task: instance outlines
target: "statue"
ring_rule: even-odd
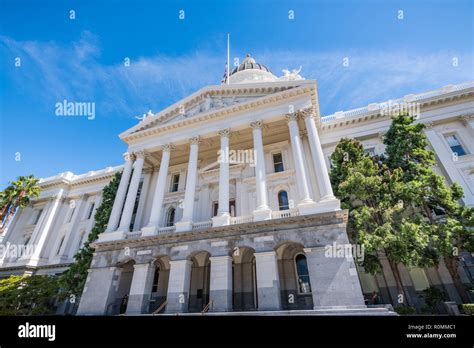
[[[147,117],[152,116],[153,116],[153,114],[151,110],[150,110],[145,114],[143,114],[140,118],[139,116],[135,116],[136,119],[140,120],[140,122],[144,121]]]
[[[291,72],[287,69],[283,69],[282,71],[284,75],[279,78],[278,80],[286,81],[303,80],[305,79],[300,75],[298,74],[301,72],[302,68],[302,66],[300,66],[299,69],[293,69]]]

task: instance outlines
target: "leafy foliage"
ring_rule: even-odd
[[[55,308],[55,303],[59,288],[57,277],[51,276],[17,276],[13,275],[8,278],[0,280],[0,315],[41,315],[54,314]]]
[[[83,247],[79,250],[75,256],[75,263],[65,272],[60,277],[59,282],[62,288],[63,296],[68,296],[72,295],[77,296],[81,295],[87,276],[87,272],[90,267],[94,250],[91,244],[97,239],[99,234],[105,231],[112,209],[119,183],[120,183],[121,173],[117,173],[110,183],[103,188],[102,204],[97,208],[94,219],[95,219],[95,224],[88,238]]]
[[[365,153],[360,143],[350,139],[342,139],[331,157],[333,165],[330,176],[336,196],[341,200],[343,208],[349,209],[349,234],[354,241],[363,245],[366,255],[362,264],[367,272],[374,274],[380,271],[380,252],[386,255],[394,273],[400,293],[404,292],[396,264],[402,263],[408,266],[425,267],[438,265],[440,257],[444,257],[449,270],[458,289],[462,293],[456,265],[459,250],[473,251],[474,242],[472,228],[474,224],[474,209],[461,205],[458,200],[462,197],[462,188],[457,184],[447,185],[444,178],[436,173],[432,168],[435,163],[435,154],[428,149],[428,142],[423,130],[424,124],[414,124],[414,118],[406,114],[401,114],[393,118],[391,126],[384,139],[386,150],[385,155],[372,157]]]
[[[19,176],[16,181],[10,182],[10,185],[5,188],[5,190],[0,192],[0,228],[6,227],[9,221],[19,207],[26,207],[29,203],[31,198],[35,198],[39,196],[41,189],[38,185],[39,180],[32,175],[26,176]]]

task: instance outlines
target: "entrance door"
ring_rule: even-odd
[[[234,217],[236,216],[236,207],[235,200],[231,200],[230,202],[229,200],[229,211],[231,216]],[[213,202],[213,216],[217,216],[218,214],[218,202]]]

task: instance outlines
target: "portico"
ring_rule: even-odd
[[[314,107],[292,112],[265,120],[261,119],[238,126],[200,134],[186,139],[180,139],[155,147],[127,153],[125,157],[124,171],[107,232],[101,236],[101,241],[124,239],[131,233],[136,236],[139,231],[143,237],[157,235],[164,233],[174,233],[255,221],[274,219],[286,215],[304,215],[337,210],[340,204],[333,196],[325,161],[323,156],[315,122],[316,117]],[[148,166],[156,175],[155,189],[148,192],[148,199],[151,204],[150,212],[140,229],[132,232],[127,228],[130,224],[137,196],[137,191],[144,166]],[[186,164],[183,198],[177,202],[175,220],[170,223],[166,222],[165,198],[170,192],[170,180],[173,180],[170,165],[174,166],[179,162]],[[269,204],[269,186],[276,176],[291,178],[295,173],[296,179],[295,185],[287,189],[291,202],[285,210]],[[204,199],[200,193],[205,182],[218,191],[217,207],[217,215],[196,208],[203,204],[212,205],[211,201]],[[272,155],[279,146],[286,147],[287,151],[283,159],[283,170],[275,173]],[[231,150],[252,151],[252,155],[244,159],[250,163],[233,162],[229,155]],[[237,186],[241,186],[242,179],[251,195],[242,194],[242,187],[239,187],[240,198],[235,202]],[[234,196],[235,205],[240,206],[234,211],[230,212],[231,188]],[[208,167],[215,162],[215,168],[208,172],[202,172],[203,168]],[[300,129],[306,130],[308,137],[301,138]],[[123,207],[119,224],[117,223],[119,207]],[[304,140],[309,145],[309,154],[303,145]],[[253,200],[252,209],[248,209],[249,200]],[[316,177],[316,181],[311,183],[311,177]],[[122,192],[129,187],[126,195]],[[313,166],[304,164],[311,162]],[[133,175],[129,174],[133,167]],[[242,166],[237,170],[233,168]]]

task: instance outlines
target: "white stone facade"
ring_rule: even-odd
[[[381,135],[389,128],[391,108],[397,103],[411,103],[419,107],[419,121],[427,124],[426,134],[438,158],[438,170],[449,183],[458,182],[464,189],[463,203],[474,207],[474,82],[445,87],[441,89],[324,117],[320,117],[316,82],[312,80],[272,78],[271,72],[248,69],[232,74],[230,84],[206,87],[162,111],[146,118],[119,136],[128,146],[124,165],[78,176],[68,173],[41,180],[42,194],[29,207],[17,213],[2,243],[17,244],[34,243],[34,254],[25,258],[4,257],[0,262],[0,275],[29,272],[56,273],[65,269],[93,227],[93,212],[100,205],[102,189],[117,171],[124,171],[107,229],[95,244],[97,249],[79,308],[81,314],[110,314],[125,310],[132,314],[151,312],[163,303],[163,309],[170,313],[201,310],[211,303],[210,311],[280,310],[285,309],[364,308],[364,278],[361,285],[353,259],[328,259],[321,256],[322,247],[333,242],[348,243],[346,231],[347,212],[340,210],[339,202],[333,195],[328,174],[330,155],[342,137],[359,139],[369,152],[380,153],[384,151]],[[388,275],[383,280],[371,278],[389,293],[393,287]],[[450,279],[436,271],[430,283],[448,284]],[[298,255],[304,255],[308,275],[298,273]],[[119,309],[124,298],[129,299],[125,309]],[[296,296],[297,305],[287,299]]]

